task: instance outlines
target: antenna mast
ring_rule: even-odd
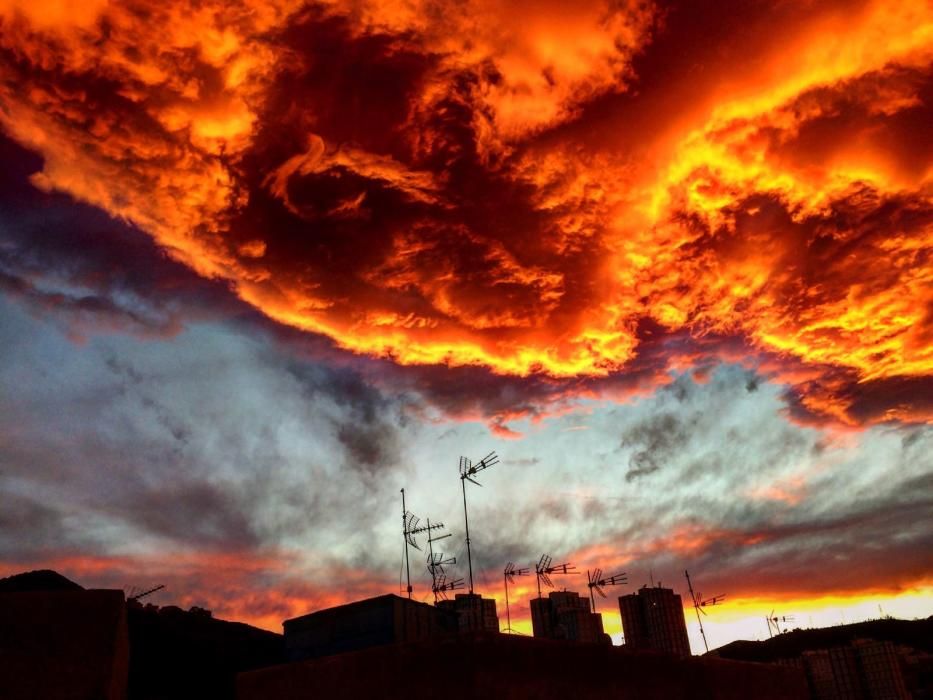
[[[469,534],[467,505],[465,485],[466,481],[473,483],[478,486],[483,486],[472,478],[480,471],[484,470],[498,463],[499,459],[495,452],[491,452],[474,465],[468,458],[461,456],[459,467],[463,496],[466,542],[468,557],[469,581],[469,593],[472,595],[474,591],[471,550],[471,543]]]
[[[450,537],[450,532],[436,537],[432,535],[431,531],[435,529],[439,529],[444,527],[443,523],[431,524],[430,519],[427,519],[427,529],[428,533],[427,538],[429,549],[427,560],[428,568],[432,578],[432,591],[434,595],[435,605],[438,601],[438,583],[439,577],[445,575],[444,565],[449,565],[456,564],[456,558],[452,557],[445,559],[442,553],[435,554],[433,550],[433,542],[441,540]]]
[[[429,520],[427,526],[419,526],[420,518],[407,510],[405,502],[405,489],[401,489],[403,512],[403,536],[405,547],[405,560],[407,587],[407,595],[410,600],[412,597],[412,588],[410,578],[409,556],[408,547],[412,546],[421,551],[415,539],[415,535],[427,532],[430,538],[431,531],[442,528],[444,524],[439,524],[431,525]]]
[[[698,622],[706,652],[709,652],[707,640],[700,613],[707,614],[703,607],[715,605],[721,602],[725,596],[724,594],[711,597],[707,599],[703,599],[699,593],[695,593],[692,584],[688,571],[685,569],[685,575]]]
[[[627,584],[627,576],[625,572],[613,575],[609,577],[603,578],[601,569],[596,569],[592,574],[587,569],[587,576],[593,613],[596,613],[596,608],[594,594],[594,589],[602,598],[607,597],[602,589],[606,586],[622,585]]]
[[[463,579],[459,578],[448,581],[444,573],[438,575],[434,585],[434,592],[436,597],[439,593],[442,599],[447,600],[446,592],[451,591],[458,590],[463,588]]]
[[[506,631],[511,634],[513,631],[511,627],[508,591],[509,583],[514,583],[514,576],[524,576],[530,574],[530,568],[516,568],[513,562],[509,562],[504,570],[505,598],[507,613],[507,624]]]
[[[772,610],[770,615],[766,618],[767,624],[768,622],[769,635],[773,636],[772,629],[779,635],[784,633],[786,631],[781,629],[780,622],[793,622],[795,618],[791,615],[777,616],[774,615],[774,610]]]
[[[403,511],[402,515],[404,546],[407,587],[407,596],[410,600],[412,596],[412,588],[410,580],[410,572],[408,548],[409,543],[414,544],[409,532],[409,519],[410,515],[407,510],[405,502],[405,490],[403,487],[401,491]]]
[[[552,559],[548,554],[543,554],[535,568],[538,591],[538,597],[542,598],[541,587],[541,582],[544,581],[547,586],[553,587],[553,583],[550,578],[550,575],[557,574],[578,574],[574,565],[567,563],[556,565],[551,564]]]
[[[127,599],[130,600],[137,601],[144,597],[145,597],[162,589],[166,587],[163,583],[159,585],[154,587],[141,593],[131,596]]]

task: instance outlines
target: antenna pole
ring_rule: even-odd
[[[433,564],[434,560],[433,553],[433,540],[431,536],[431,526],[430,519],[427,517],[428,539],[429,556],[428,560],[430,563],[430,571],[432,578],[432,589],[434,594],[435,604],[437,603],[436,571]]]
[[[460,459],[460,476],[463,496],[465,531],[468,558],[469,578],[470,585],[469,590],[471,596],[474,592],[474,585],[472,565],[471,543],[469,534],[468,511],[467,506],[465,482],[468,480],[477,485],[482,486],[473,477],[479,472],[495,465],[500,461],[495,452],[491,452],[478,462],[474,464],[468,459],[462,456]]]
[[[138,601],[143,598],[166,587],[163,583],[157,586],[147,590],[141,593],[138,593],[128,597],[128,600]]]
[[[688,587],[699,626],[705,649],[708,654],[709,651],[707,641],[701,618],[700,619],[699,602],[695,593],[694,592],[689,574],[687,570],[684,571],[688,586]]]
[[[472,596],[474,592],[471,551],[469,531],[467,506],[465,484],[465,478],[461,478],[461,482],[463,494],[464,514],[465,524],[466,542],[468,557],[469,583],[470,583],[469,592]]]
[[[405,490],[403,487],[401,490],[403,510],[402,519],[403,517],[403,536],[405,547],[405,560],[406,570],[407,592],[407,597],[411,600],[412,594],[412,587],[410,581],[410,569],[409,562],[408,539],[407,512],[405,501]]]
[[[504,573],[505,599],[507,611],[507,631],[511,634],[510,612],[509,608],[508,587],[508,574],[506,569],[506,573]]]

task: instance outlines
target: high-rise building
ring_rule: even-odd
[[[535,637],[585,642],[601,642],[608,641],[608,637],[604,634],[601,615],[590,612],[589,601],[575,592],[561,591],[554,591],[546,598],[536,598],[531,600],[531,606],[533,633]]]
[[[803,658],[814,700],[907,700],[910,696],[905,684],[899,660],[894,646],[890,641],[853,640],[849,646],[803,652]]]
[[[852,642],[858,658],[860,668],[867,692],[869,698],[873,700],[905,700],[911,697],[907,690],[898,656],[894,646],[890,641],[880,641],[863,639]]]
[[[866,696],[860,676],[855,652],[852,647],[833,647],[828,650],[828,655],[834,678],[834,689],[839,700],[865,700]]]
[[[672,590],[659,587],[643,587],[636,593],[618,597],[625,641],[625,646],[634,649],[648,649],[664,651],[680,656],[687,656],[691,655],[681,597]]]
[[[459,628],[461,632],[471,632],[478,631],[499,632],[499,622],[497,614],[495,600],[484,598],[478,594],[472,593],[456,594],[453,600],[444,600],[436,602],[436,607],[444,610],[456,612],[459,620]]]

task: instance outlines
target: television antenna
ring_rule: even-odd
[[[606,597],[602,587],[617,585],[622,585],[627,584],[627,574],[624,572],[603,578],[601,569],[596,569],[592,573],[587,569],[587,576],[593,613],[596,613],[594,590],[602,597]]]
[[[166,587],[163,583],[159,585],[140,593],[131,596],[126,599],[128,600],[137,601],[144,597],[145,597],[162,589]]]
[[[446,592],[458,590],[463,588],[463,579],[459,578],[447,580],[446,574],[441,573],[437,577],[432,586],[433,591],[436,598],[439,594],[443,600],[447,600]]]
[[[463,494],[465,529],[468,559],[469,581],[469,593],[472,595],[474,591],[471,550],[471,545],[469,533],[466,494],[465,484],[467,480],[478,486],[483,486],[473,478],[477,473],[495,465],[500,461],[495,452],[491,452],[474,465],[467,457],[460,457],[459,471]]]
[[[550,578],[551,575],[558,574],[577,574],[576,568],[573,564],[566,563],[558,565],[552,565],[552,559],[548,554],[543,554],[535,568],[537,580],[538,593],[538,597],[542,598],[541,587],[541,582],[544,581],[547,586],[553,587],[553,583]]]
[[[401,491],[403,511],[402,515],[405,558],[406,577],[407,583],[407,595],[410,600],[412,597],[412,589],[410,577],[409,554],[408,548],[411,546],[421,551],[414,536],[427,532],[430,536],[431,531],[442,528],[444,524],[439,524],[431,525],[429,521],[427,525],[423,526],[419,525],[421,519],[406,509],[405,494],[405,489],[402,487]]]
[[[786,630],[781,629],[781,623],[793,622],[795,618],[791,615],[775,616],[773,609],[770,614],[765,618],[768,625],[769,637],[773,637],[772,628],[777,635],[783,634]]]
[[[711,597],[712,598],[703,599],[701,594],[694,591],[688,571],[684,571],[695,612],[706,652],[709,652],[708,643],[700,614],[707,615],[706,611],[702,608],[714,605],[721,603],[725,596],[724,594]]]
[[[511,627],[508,591],[508,587],[510,583],[514,583],[514,577],[529,575],[531,568],[516,568],[515,563],[509,562],[504,570],[505,598],[507,613],[507,624],[506,631],[512,633],[513,631]]]
[[[427,523],[428,533],[427,538],[429,551],[427,558],[427,566],[432,578],[432,593],[433,591],[436,604],[438,600],[438,593],[437,586],[438,576],[445,575],[444,566],[456,564],[456,557],[445,558],[442,553],[435,553],[433,549],[433,543],[440,540],[450,537],[451,533],[435,536],[431,533],[433,529],[439,529],[444,527],[443,523],[437,523],[433,526],[428,518]]]

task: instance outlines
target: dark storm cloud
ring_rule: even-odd
[[[70,538],[63,513],[59,510],[44,503],[37,498],[16,494],[4,480],[3,467],[0,465],[0,485],[3,495],[3,507],[0,511],[0,550],[5,558],[20,561],[29,561],[47,556],[51,552],[57,551],[81,544]]]
[[[627,481],[632,481],[640,477],[657,471],[670,456],[672,452],[681,448],[686,444],[692,431],[690,426],[681,424],[674,415],[668,414],[656,417],[628,431],[622,441],[621,446],[625,448],[632,448],[636,451],[629,457],[629,469],[625,477]]]
[[[0,137],[0,157],[7,166],[0,180],[0,285],[6,294],[20,299],[34,314],[58,319],[64,329],[79,339],[98,333],[123,333],[145,337],[173,336],[181,331],[185,322],[250,313],[219,283],[208,281],[172,260],[142,232],[103,213],[60,194],[46,194],[29,185],[27,178],[41,166],[33,156],[5,137]]]
[[[814,511],[796,514],[792,523],[781,523],[779,518],[768,519],[757,513],[752,522],[722,523],[726,527],[734,527],[695,552],[656,556],[651,559],[653,565],[675,571],[688,565],[703,570],[708,587],[730,591],[731,595],[815,595],[909,586],[924,577],[933,565],[933,536],[925,525],[933,515],[933,480],[928,474],[880,487],[881,495],[865,498],[833,513],[820,513],[813,504]]]

